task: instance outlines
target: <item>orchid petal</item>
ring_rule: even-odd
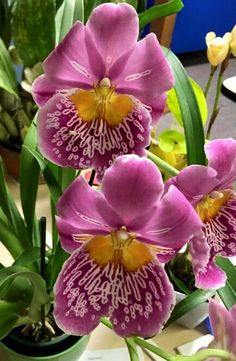
[[[132,225],[136,218],[149,209],[157,202],[160,197],[163,190],[163,183],[160,172],[154,164],[149,160],[145,158],[140,158],[136,155],[127,155],[117,158],[112,167],[107,170],[103,178],[102,189],[105,197],[109,203],[123,219],[125,225],[130,229],[132,229]]]
[[[217,176],[217,172],[212,168],[199,165],[191,165],[182,170],[177,176],[170,179],[168,181],[166,184],[166,190],[172,184],[176,186],[185,196],[190,202],[190,203],[194,205],[198,203],[202,198],[209,193],[214,190],[214,189],[218,183]]]
[[[53,162],[61,166],[69,166],[77,169],[96,168],[100,179],[107,167],[109,167],[117,156],[127,153],[135,153],[141,156],[145,154],[145,147],[149,144],[150,138],[150,126],[151,118],[149,112],[138,104],[134,105],[132,112],[116,126],[111,127],[105,122],[97,118],[90,122],[83,121],[80,117],[72,101],[64,95],[60,94],[56,94],[39,110],[38,119],[38,141],[41,152],[49,159]]]
[[[234,340],[235,334],[235,320],[233,317],[233,313],[235,313],[235,306],[229,311],[222,306],[216,301],[212,299],[209,302],[209,312],[210,320],[213,331],[214,337],[214,342],[213,340],[214,347],[232,352],[236,355],[236,348]]]
[[[58,212],[60,217],[74,225],[79,229],[90,234],[98,233],[102,231],[107,232],[122,226],[122,220],[112,208],[108,204],[103,194],[90,187],[84,178],[80,176],[73,181],[71,185],[67,188],[58,202],[57,205]]]
[[[91,258],[83,246],[74,252],[64,265],[54,288],[55,296],[55,303],[54,316],[57,323],[62,330],[69,334],[80,335],[88,334],[97,326],[102,316],[107,316],[111,319],[114,329],[119,335],[124,336],[138,335],[145,337],[149,337],[160,331],[164,323],[168,318],[174,303],[174,293],[172,285],[169,282],[163,267],[159,264],[153,261],[134,272],[128,272],[120,265],[115,267],[113,263],[108,262],[106,266],[101,267]]]
[[[108,70],[116,60],[119,57],[133,47],[137,41],[139,29],[137,13],[135,11],[133,7],[126,4],[112,4],[103,4],[95,8],[88,21],[86,27],[93,38],[97,48],[105,61],[106,67]]]
[[[215,169],[217,173],[218,185],[218,189],[223,189],[228,187],[232,187],[232,185],[236,178],[236,141],[232,139],[217,139],[209,142],[205,145],[205,150],[207,155],[208,161],[209,166]]]
[[[46,59],[43,64],[43,66],[47,80],[37,80],[33,85],[33,95],[35,92],[35,98],[39,103],[40,106],[55,93],[55,88],[57,91],[67,89],[70,85],[70,88],[85,88],[92,87],[96,83],[101,80],[105,73],[105,66],[101,56],[98,52],[92,37],[83,24],[77,21],[63,40]]]
[[[189,239],[194,233],[200,230],[202,223],[200,219],[193,208],[184,196],[175,186],[171,186],[169,190],[161,200],[157,207],[157,209],[152,218],[145,228],[139,230],[139,239],[172,250],[181,248]]]
[[[206,289],[217,289],[224,286],[226,282],[227,278],[225,272],[221,270],[218,266],[217,267],[213,261],[214,260],[210,260],[203,271],[202,272],[200,271],[196,274],[195,275],[196,283],[195,281],[196,287]]]
[[[152,104],[154,99],[155,101],[158,96],[162,96],[168,90],[174,86],[174,78],[170,66],[167,61],[155,35],[154,34],[150,34],[137,43],[129,56],[125,55],[117,61],[111,69],[109,75],[112,80],[117,87],[117,91],[123,93],[132,94],[148,106]]]

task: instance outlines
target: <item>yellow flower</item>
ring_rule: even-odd
[[[216,37],[216,35],[214,32],[210,32],[206,35],[207,55],[208,59],[210,63],[212,66],[216,66],[224,61],[228,53],[231,39],[232,37],[231,33],[227,32],[223,37]]]
[[[234,57],[236,57],[236,25],[235,25],[231,32],[232,39],[231,40],[230,44],[231,52]]]

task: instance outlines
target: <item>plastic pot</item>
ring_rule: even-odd
[[[69,336],[64,334],[51,341],[44,342],[40,343],[33,342],[12,333],[3,339],[0,343],[0,357],[1,361],[78,361],[85,349],[89,340],[89,336],[75,337],[77,336]]]

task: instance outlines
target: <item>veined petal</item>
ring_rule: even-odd
[[[68,90],[72,88],[76,85],[79,84],[73,80],[72,82],[66,82],[58,80],[52,79],[45,75],[40,75],[34,82],[32,88],[33,96],[36,103],[41,106],[45,104],[49,98],[50,99],[54,94],[68,92]]]
[[[95,234],[91,231],[96,231],[98,235],[102,231],[110,232],[113,229],[119,228],[123,225],[122,220],[116,212],[110,207],[103,194],[89,186],[85,179],[81,176],[73,181],[71,185],[67,188],[59,200],[57,204],[58,213],[60,217],[72,224],[85,233],[86,229],[88,234]]]
[[[78,248],[84,243],[89,240],[92,236],[93,235],[97,234],[98,232],[93,226],[89,229],[88,225],[85,229],[83,229],[80,224],[79,227],[74,224],[67,221],[60,217],[56,217],[56,223],[60,238],[60,242],[62,247],[66,252],[71,253]],[[109,233],[104,229],[101,229],[99,232],[101,234],[105,234]],[[90,233],[87,233],[88,228]]]
[[[139,30],[138,17],[133,7],[127,4],[103,4],[95,8],[87,22],[86,26],[91,35],[98,50],[102,56],[106,65],[107,71],[121,55],[126,52],[134,46],[137,40]]]
[[[202,229],[200,231],[196,232],[189,242],[189,249],[191,257],[191,261],[193,270],[195,277],[196,283],[196,287],[200,287],[198,284],[199,274],[201,274],[205,272],[207,266],[210,259],[210,247],[207,242],[205,235]]]
[[[174,294],[172,285],[170,283],[162,266],[154,261],[150,262],[134,272],[128,272],[121,264],[117,265],[113,263],[109,262],[104,266],[97,264],[93,258],[92,259],[84,246],[74,252],[64,265],[55,286],[55,306],[54,313],[55,319],[60,328],[69,334],[81,335],[89,333],[98,325],[99,321],[102,316],[107,316],[111,319],[115,331],[122,336],[130,336],[137,335],[145,337],[149,337],[160,331],[161,327],[168,318],[174,303]]]
[[[208,161],[208,165],[216,170],[217,172],[218,186],[217,184],[218,189],[222,189],[226,188],[231,187],[236,178],[236,141],[233,139],[217,139],[207,143],[205,146],[205,150],[207,155]]]
[[[212,219],[204,223],[203,230],[209,246],[210,246],[212,255],[215,256],[219,255],[227,257],[234,256],[236,255],[236,196],[233,192],[230,197],[222,207],[218,211],[217,215]]]
[[[171,249],[180,249],[189,239],[194,233],[200,230],[202,223],[196,212],[181,192],[176,187],[172,185],[169,190],[161,200],[151,219],[144,228],[139,230],[138,238],[144,241],[151,242],[159,246]]]
[[[102,190],[107,201],[123,219],[124,223],[128,229],[132,230],[132,224],[135,220],[138,217],[153,206],[159,199],[163,190],[163,183],[160,172],[154,164],[149,160],[145,158],[140,158],[136,155],[126,155],[116,159],[116,160],[112,167],[107,170],[104,176],[102,184]]]
[[[105,121],[96,117],[91,121],[85,121],[81,118],[77,108],[69,97],[61,94],[56,94],[39,110],[38,121],[38,126],[39,148],[44,155],[53,162],[62,166],[69,166],[77,169],[96,168],[100,179],[106,169],[112,164],[116,157],[128,153],[135,153],[141,156],[145,155],[145,147],[149,144],[150,136],[150,127],[151,117],[148,111],[143,107],[138,104],[134,104],[132,109],[124,119],[115,126],[111,126]]]
[[[218,184],[217,176],[217,172],[213,168],[199,165],[191,165],[182,170],[176,177],[169,179],[165,186],[167,190],[171,184],[175,185],[185,196],[189,200],[191,204],[195,205],[207,194],[214,190],[214,189]]]
[[[46,59],[43,64],[43,67],[48,81],[43,80],[37,81],[33,85],[33,95],[35,92],[35,98],[39,103],[41,105],[55,93],[55,88],[57,91],[67,89],[70,85],[70,88],[85,88],[92,87],[94,83],[96,83],[102,79],[105,73],[105,66],[101,56],[98,52],[92,37],[83,24],[79,22],[76,22],[64,39]],[[45,82],[47,82],[48,87],[45,87]]]
[[[206,289],[217,289],[224,286],[226,282],[227,278],[227,277],[224,271],[223,271],[214,263],[212,259],[211,259],[205,267],[203,271],[199,271],[195,276],[195,283],[196,287]]]
[[[167,61],[155,35],[154,34],[150,34],[137,43],[128,58],[123,57],[118,60],[110,71],[109,76],[117,87],[117,91],[123,93],[131,94],[138,98],[146,105],[151,105],[152,100],[156,100],[158,96],[162,96],[166,91],[173,87],[174,83],[174,78],[170,66]]]

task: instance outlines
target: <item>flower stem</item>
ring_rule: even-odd
[[[149,159],[155,163],[160,169],[167,172],[173,176],[175,176],[179,174],[179,171],[168,163],[163,160],[149,151],[147,151],[147,155]]]
[[[221,89],[222,84],[223,80],[223,74],[220,72],[218,76],[217,87],[216,92],[215,99],[211,116],[208,127],[206,135],[206,138],[209,139],[210,137],[211,130],[217,116],[219,112],[219,108],[218,106]]]
[[[128,350],[130,358],[131,361],[139,361],[139,358],[136,344],[133,338],[131,337],[127,338],[125,338],[125,340]]]
[[[193,355],[189,356],[176,355],[176,361],[203,361],[208,359],[209,358],[215,357],[220,359],[229,360],[231,359],[231,355],[228,351],[216,349],[206,349],[202,350]]]
[[[144,340],[139,337],[133,337],[134,340],[136,344],[137,344],[143,348],[144,348],[163,358],[168,361],[174,361],[176,356],[169,353],[156,346],[155,346]]]
[[[206,98],[207,97],[210,86],[215,72],[217,68],[217,66],[211,66],[211,68],[208,80],[206,86],[204,94]]]
[[[46,262],[45,264],[46,258],[46,217],[41,217],[39,222],[40,232],[40,271],[41,275],[44,280],[46,279]],[[41,306],[41,312],[42,332],[42,337],[44,337],[45,331],[45,310],[44,306],[45,305]]]

